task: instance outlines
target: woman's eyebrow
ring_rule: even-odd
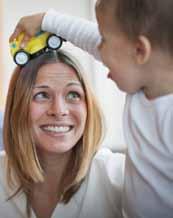
[[[82,87],[81,83],[77,81],[72,81],[68,83],[67,86],[67,87],[70,86],[75,86],[73,85],[81,86]],[[46,89],[50,87],[46,85],[35,85],[34,88],[46,88]]]
[[[37,85],[33,87],[36,88],[46,88],[46,89],[50,87],[46,85],[39,85],[41,86]]]
[[[72,81],[68,83],[67,86],[74,86],[72,85],[82,86],[80,82],[78,81]]]

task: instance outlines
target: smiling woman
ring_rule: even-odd
[[[91,89],[88,81],[85,77],[84,72],[74,58],[65,52],[49,51],[33,59],[22,68],[17,67],[13,74],[9,88],[5,113],[4,126],[4,136],[5,154],[1,152],[0,159],[0,196],[0,210],[3,217],[33,217],[46,218],[55,217],[72,218],[80,218],[89,217],[94,218],[107,217],[112,218],[116,216],[121,218],[121,189],[123,182],[124,156],[121,154],[113,154],[107,149],[98,150],[103,134],[103,127],[102,114]],[[109,172],[113,168],[116,172],[112,178]],[[7,168],[4,167],[4,160],[6,160]],[[8,184],[8,190],[3,188]],[[114,204],[114,209],[110,207]],[[109,204],[110,200],[113,204]]]
[[[46,150],[48,152],[54,152],[62,154],[62,153],[71,151],[74,145],[76,145],[83,134],[86,122],[87,115],[87,111],[85,95],[84,90],[80,81],[73,68],[71,68],[65,64],[60,62],[61,63],[54,63],[45,65],[40,68],[38,72],[37,77],[33,91],[33,99],[31,103],[30,111],[31,115],[31,121],[33,125],[35,142],[37,146],[37,148]]]

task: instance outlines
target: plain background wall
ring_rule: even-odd
[[[3,64],[4,68],[3,71],[3,75],[1,75],[3,81],[1,89],[3,93],[1,93],[1,103],[0,107],[3,107],[9,81],[12,71],[15,66],[9,53],[8,39],[20,17],[38,12],[46,11],[50,8],[53,8],[61,12],[62,12],[92,20],[94,19],[94,8],[95,0],[74,0],[76,1],[68,0],[32,0],[28,1],[18,0],[1,0],[2,5],[3,17],[1,18],[2,22],[2,26],[3,34],[1,35],[2,39],[2,48]],[[90,78],[98,96],[106,119],[107,132],[106,137],[104,143],[105,144],[115,149],[124,147],[124,141],[122,131],[122,117],[124,101],[124,94],[119,91],[113,82],[106,78],[107,70],[103,65],[98,63],[92,58],[88,55],[79,49],[75,49],[71,46],[67,46],[80,60],[89,73]]]

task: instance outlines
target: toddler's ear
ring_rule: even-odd
[[[140,36],[139,37],[136,43],[136,59],[138,64],[144,64],[149,60],[151,53],[151,44],[147,37],[146,37],[142,35]]]

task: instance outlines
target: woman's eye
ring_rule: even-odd
[[[79,93],[77,92],[72,91],[68,93],[66,97],[68,100],[77,100],[77,101],[81,99],[81,97]]]
[[[42,100],[50,98],[49,97],[47,93],[45,92],[38,92],[40,93],[36,93],[33,97],[34,100]]]

